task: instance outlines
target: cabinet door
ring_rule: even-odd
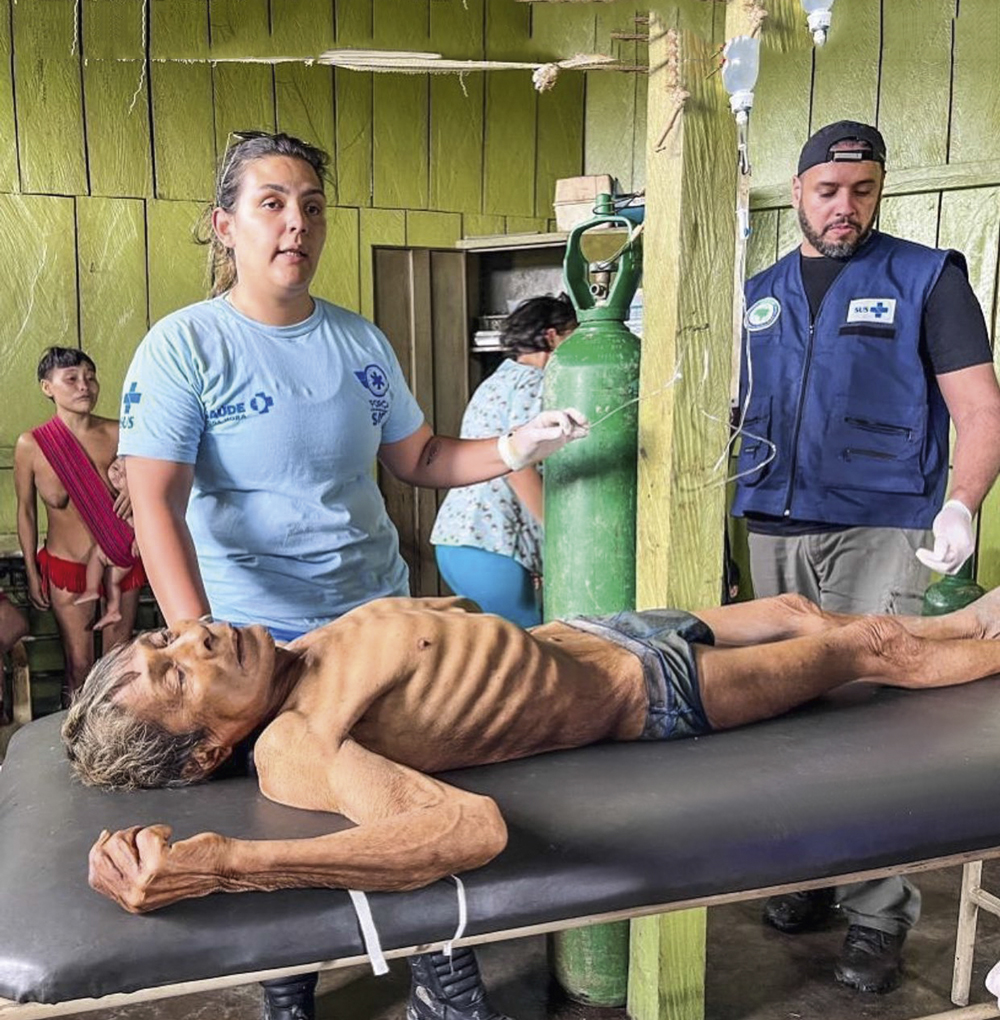
[[[374,248],[374,319],[392,344],[411,389],[434,432],[457,437],[469,394],[469,310],[467,256],[462,252],[427,249]],[[429,596],[447,592],[439,576],[429,538],[439,504],[446,493],[416,488],[400,482],[379,466],[378,477],[391,519],[399,532],[401,552],[409,568],[412,595]]]

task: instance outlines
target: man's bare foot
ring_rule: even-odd
[[[93,628],[96,632],[110,624],[118,622],[122,619],[121,613],[117,611],[109,610],[94,624]]]
[[[100,598],[100,594],[97,592],[84,592],[72,602],[75,605],[80,605],[95,601],[96,601]]]
[[[1000,586],[990,591],[968,606],[956,611],[953,615],[956,619],[960,618],[960,613],[968,615],[973,632],[970,636],[993,640],[1000,638]]]

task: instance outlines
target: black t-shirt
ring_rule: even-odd
[[[935,376],[992,361],[987,328],[980,305],[963,271],[953,260],[948,260],[931,292],[924,307],[921,352],[929,363]],[[809,257],[800,253],[802,279],[813,320],[825,295],[849,260],[824,256]],[[784,535],[810,534],[843,530],[842,526],[827,523],[792,520],[787,518],[747,514],[748,530],[757,533]]]

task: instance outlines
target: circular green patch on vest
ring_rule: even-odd
[[[760,331],[773,325],[777,320],[781,311],[781,304],[774,298],[769,296],[756,301],[747,311],[745,317],[745,325],[749,331]]]

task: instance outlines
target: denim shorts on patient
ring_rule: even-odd
[[[637,656],[642,663],[649,701],[648,714],[640,740],[668,740],[700,735],[712,731],[702,706],[692,643],[714,645],[714,634],[705,623],[689,613],[677,610],[649,610],[645,611],[625,611],[605,616],[578,616],[563,620],[568,625],[593,634],[628,650]]]

